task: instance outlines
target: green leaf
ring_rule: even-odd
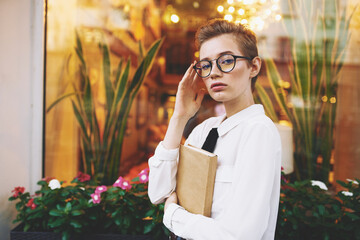
[[[110,62],[109,51],[107,45],[102,45],[103,63],[103,75],[105,87],[106,99],[107,108],[109,111],[112,107],[114,95],[114,90],[112,84],[110,80],[110,74],[111,76],[110,69]]]
[[[142,233],[146,234],[149,233],[153,230],[156,225],[155,224],[151,222],[150,224],[146,224],[144,228],[144,232]]]
[[[63,100],[71,96],[79,94],[80,93],[74,92],[73,93],[69,93],[62,96],[57,99],[51,104],[50,105],[46,110],[46,114],[47,113],[56,105]]]
[[[115,106],[116,108],[118,104],[123,95],[128,79],[128,77],[130,69],[130,58],[127,62],[125,69],[122,75],[117,89],[116,92]]]
[[[26,232],[30,229],[31,225],[28,223],[26,223],[24,227],[24,230],[22,231]]]
[[[77,107],[73,101],[72,102],[71,100],[74,113],[75,116],[81,129],[81,133],[84,138],[85,138],[86,142],[88,142],[89,144],[90,140],[87,131],[84,119],[79,111]]]
[[[359,216],[354,213],[346,212],[345,215],[351,218],[352,221],[355,221],[360,219],[360,216]]]
[[[51,209],[53,210],[50,210],[49,214],[52,216],[61,216],[59,217],[64,216],[64,213],[62,211],[55,209]]]
[[[91,90],[91,85],[90,80],[87,76],[85,79],[85,90],[83,100],[84,100],[84,104],[85,112],[87,119],[88,123],[92,123],[92,122],[93,102]],[[92,132],[92,129],[89,130]]]
[[[85,211],[83,210],[73,210],[71,213],[72,216],[77,216],[85,214]]]
[[[150,49],[138,68],[137,69],[134,76],[130,86],[129,88],[132,90],[140,87],[140,84],[142,81],[152,63],[157,52],[163,41],[163,39],[159,39],[161,40],[157,40],[150,48]]]
[[[68,213],[71,211],[72,207],[72,206],[71,202],[67,202],[65,208],[65,212]]]
[[[261,102],[264,106],[266,112],[269,117],[275,122],[279,122],[279,120],[274,110],[272,102],[270,98],[263,87],[257,82],[255,85],[256,91],[258,92]]]
[[[320,215],[324,215],[325,211],[325,207],[322,205],[318,205],[317,208],[318,206],[319,213]]]
[[[70,238],[70,233],[68,231],[64,231],[63,233],[62,231],[62,240],[69,240]]]
[[[120,77],[121,75],[123,60],[123,58],[121,58],[116,71],[114,85],[117,86],[118,86]]]
[[[70,225],[74,227],[75,228],[81,228],[82,226],[82,225],[79,221],[75,220],[70,220]]]

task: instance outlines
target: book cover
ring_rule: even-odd
[[[195,214],[201,214],[210,218],[213,195],[217,163],[217,155],[190,145],[181,145],[180,148],[177,178],[176,192],[178,197],[179,205],[183,207],[188,211]]]

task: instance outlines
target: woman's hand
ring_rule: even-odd
[[[171,149],[178,148],[181,141],[182,136],[185,126],[188,121],[199,109],[205,93],[204,89],[199,90],[198,85],[199,78],[193,68],[193,64],[191,64],[179,84],[176,96],[176,100],[175,105],[174,112],[170,120],[166,134],[162,143],[166,149]]]
[[[173,192],[165,202],[164,208],[164,212],[165,212],[168,206],[172,203],[173,203],[177,204],[178,200],[177,201],[177,196],[176,192]]]
[[[187,70],[179,84],[176,96],[176,100],[175,105],[173,116],[180,118],[190,119],[199,109],[205,93],[205,89],[198,89],[198,82],[202,80],[200,79],[193,68],[194,64],[193,62]]]

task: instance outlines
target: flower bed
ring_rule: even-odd
[[[37,183],[42,187],[32,196],[21,187],[16,187],[13,191],[13,196],[9,198],[10,201],[17,200],[16,207],[18,212],[17,217],[14,222],[22,222],[24,232],[31,231],[50,232],[61,233],[63,239],[70,239],[71,236],[77,236],[84,233],[90,234],[97,234],[104,233],[111,234],[136,235],[145,235],[153,237],[153,239],[161,239],[168,232],[162,224],[163,205],[153,205],[149,200],[147,193],[148,169],[139,172],[139,175],[131,181],[127,181],[120,176],[112,186],[97,186],[95,182],[91,180],[89,175],[81,173],[72,181],[72,185],[62,187],[63,183],[55,179],[43,179]]]
[[[56,179],[43,179],[37,183],[42,187],[35,195],[31,195],[22,187],[16,187],[9,201],[17,200],[16,207],[18,214],[15,222],[22,223],[21,227],[12,232],[12,237],[21,232],[40,232],[44,234],[51,234],[58,233],[57,238],[51,238],[47,235],[47,239],[68,239],[79,236],[84,239],[163,239],[169,232],[162,224],[163,210],[163,205],[152,205],[147,194],[148,168],[139,173],[137,177],[129,182],[120,176],[112,186],[99,186],[91,180],[89,175],[81,173],[72,181],[72,185],[65,186]],[[337,182],[346,190],[335,193],[328,190],[326,185],[319,181],[296,181],[292,183],[287,181],[284,174],[282,180],[280,203],[275,240],[327,239],[346,240],[360,240],[360,196],[359,179]],[[15,239],[28,239],[26,238],[11,238]],[[87,237],[83,238],[85,232]],[[102,235],[102,238],[95,238]],[[32,239],[42,239],[36,237]]]
[[[287,182],[283,176],[282,182],[281,193],[276,232],[276,240],[301,240],[305,239],[318,240],[334,239],[335,240],[353,240],[360,239],[360,196],[359,179],[355,180],[348,179],[348,182],[337,181],[345,190],[341,190],[336,193],[329,191],[327,187],[323,182],[306,180],[304,181],[296,181],[293,183]]]

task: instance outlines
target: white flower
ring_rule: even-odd
[[[313,186],[317,186],[321,189],[324,190],[328,190],[327,186],[325,185],[326,184],[320,181],[315,180],[311,180],[312,187]]]
[[[49,183],[48,185],[52,190],[61,188],[61,186],[60,182],[56,179],[52,179]]]
[[[347,181],[352,183],[353,184],[359,185],[359,183],[355,180],[350,179],[346,179]]]
[[[350,196],[349,197],[353,196],[353,193],[348,191],[342,191],[341,193],[346,196]]]

